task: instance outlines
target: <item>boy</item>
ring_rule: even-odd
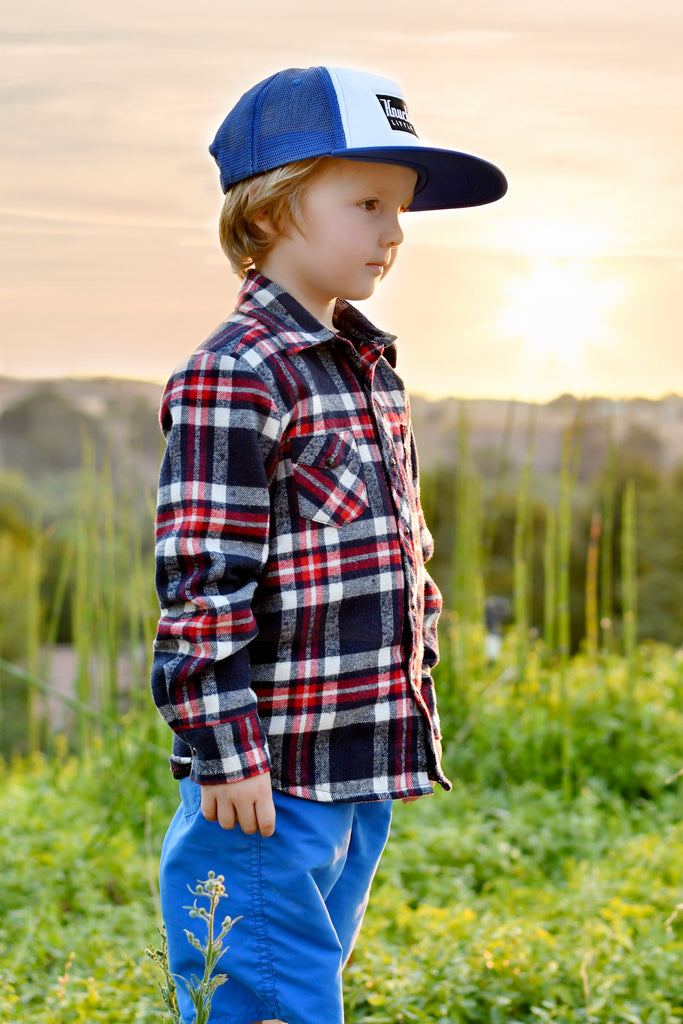
[[[226,118],[211,146],[226,197],[220,223],[221,245],[244,282],[235,313],[170,379],[160,413],[168,447],[161,471],[157,525],[157,588],[162,609],[155,647],[152,690],[161,713],[175,732],[172,766],[183,798],[163,845],[160,882],[171,969],[183,978],[204,969],[186,938],[188,889],[211,871],[223,874],[236,924],[224,968],[230,979],[216,991],[211,1018],[217,1024],[245,1024],[277,1018],[290,1024],[343,1024],[341,973],[358,934],[373,875],[388,834],[393,799],[412,800],[449,784],[440,767],[440,734],[430,670],[437,660],[436,625],[441,599],[423,565],[432,548],[419,503],[416,459],[403,384],[395,372],[394,338],[379,331],[346,301],[368,298],[391,267],[403,238],[399,220],[405,211],[476,205],[500,198],[507,187],[501,171],[476,157],[421,145],[396,83],[357,71],[323,67],[283,71],[248,91]],[[193,1019],[183,984],[178,995],[185,1024]]]

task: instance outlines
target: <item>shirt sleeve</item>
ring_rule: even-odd
[[[232,357],[200,350],[169,380],[162,402],[161,421],[167,444],[160,475],[156,525],[156,585],[161,611],[154,647],[152,690],[157,707],[169,726],[192,751],[192,777],[201,784],[234,781],[269,770],[270,760],[251,681],[248,645],[258,632],[251,602],[268,555],[270,520],[269,484],[275,472],[281,427],[272,394],[250,368]]]

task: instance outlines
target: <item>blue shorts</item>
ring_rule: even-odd
[[[204,819],[200,809],[201,788],[189,779],[180,781],[182,802],[167,832],[161,855],[160,884],[162,911],[167,933],[170,969],[177,978],[178,999],[183,1021],[190,1024],[194,1012],[181,979],[204,974],[201,956],[188,942],[183,929],[190,929],[204,942],[203,922],[190,918],[186,908],[194,901],[188,890],[213,873],[224,875],[227,899],[220,901],[216,919],[242,916],[224,940],[230,947],[217,968],[230,979],[216,990],[212,1005],[211,1024],[249,1024],[266,1019],[278,1019],[290,1024],[343,1024],[342,969],[351,954],[368,901],[370,886],[389,833],[392,802],[320,804],[273,791],[277,817],[274,836],[245,835],[238,826],[230,831]]]

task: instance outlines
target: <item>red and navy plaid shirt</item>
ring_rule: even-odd
[[[162,610],[156,639],[152,684],[157,707],[176,735],[171,766],[203,784],[238,780],[270,769],[274,788],[317,801],[378,800],[430,793],[433,779],[450,789],[434,751],[439,729],[430,670],[437,660],[436,626],[441,596],[423,567],[432,545],[419,505],[416,458],[403,383],[391,367],[394,337],[380,333],[353,307],[338,301],[333,334],[276,285],[252,271],[244,283],[234,315],[171,377],[164,394],[160,418],[168,444],[161,471],[157,517],[156,584]]]

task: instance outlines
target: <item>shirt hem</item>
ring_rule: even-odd
[[[313,802],[330,804],[335,803],[363,803],[400,800],[407,798],[433,795],[434,787],[430,784],[382,791],[352,790],[345,790],[341,787],[334,792],[312,787],[303,787],[291,786],[280,783],[277,779],[272,779],[272,788],[284,794]],[[444,779],[449,788],[450,783]],[[443,784],[439,779],[439,784]]]

